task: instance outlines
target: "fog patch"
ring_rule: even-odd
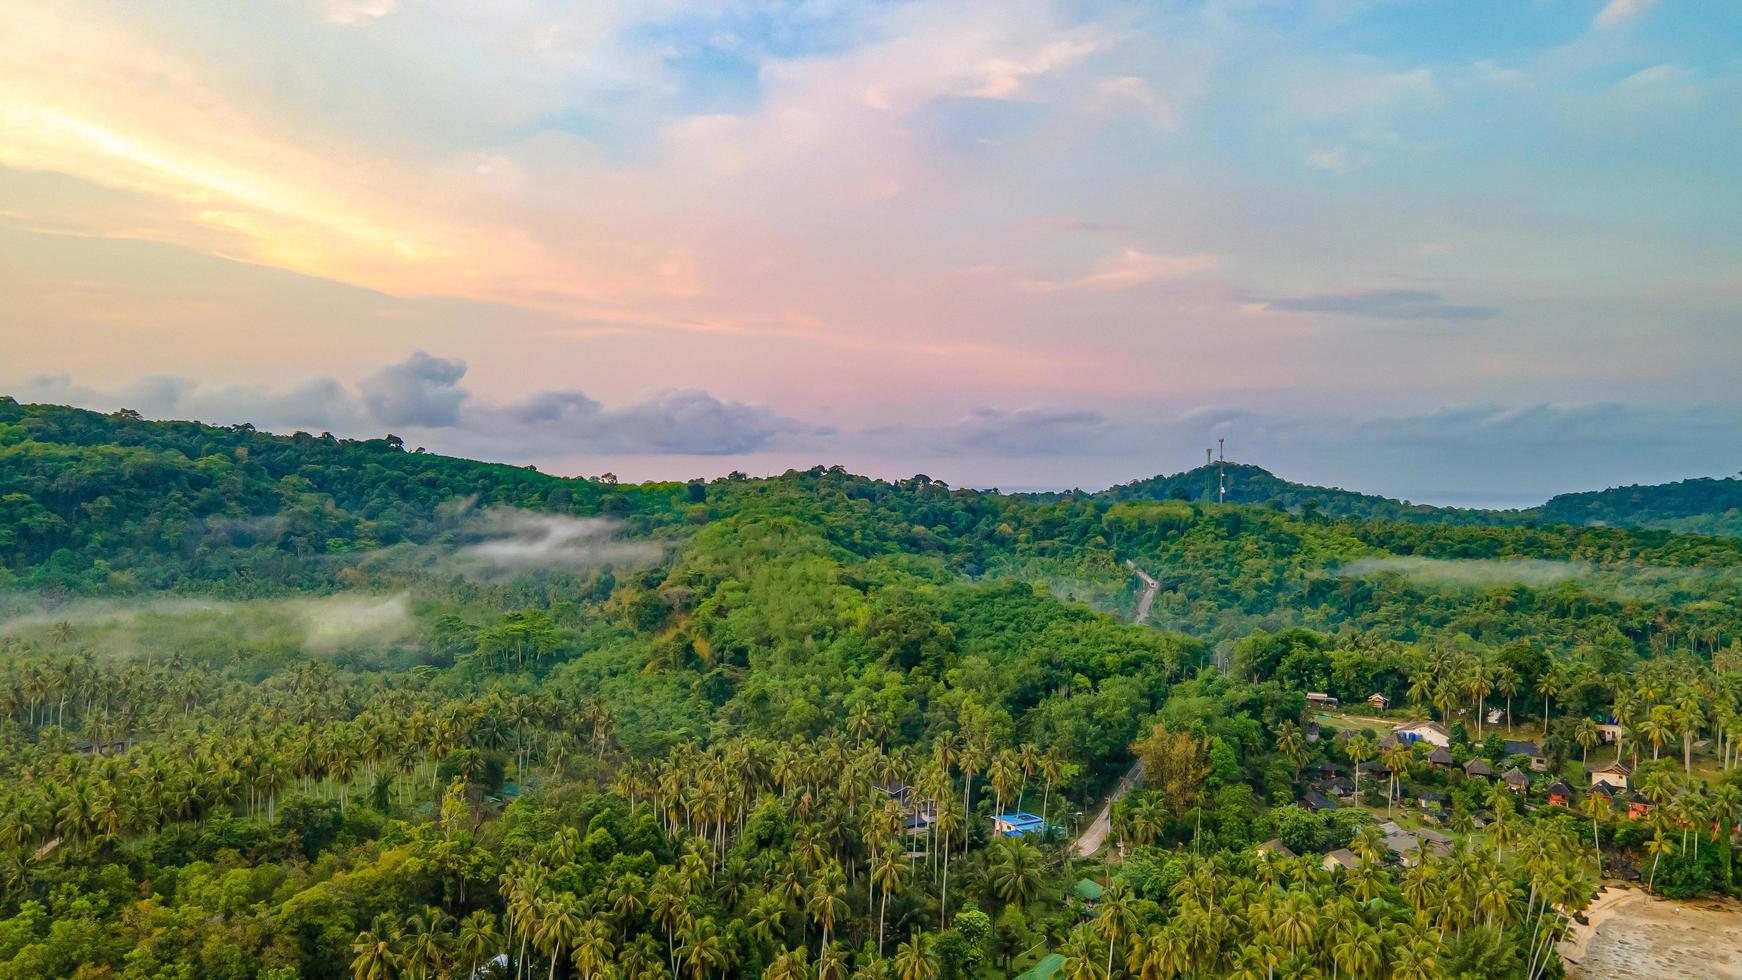
[[[313,652],[331,652],[338,649],[374,644],[396,643],[410,637],[413,623],[406,595],[400,594],[387,597],[342,595],[308,600],[294,600],[290,602],[303,626],[305,647]]]
[[[1410,555],[1356,560],[1340,567],[1332,574],[1349,578],[1396,574],[1414,585],[1431,588],[1478,589],[1513,586],[1544,589],[1572,582],[1592,595],[1623,600],[1663,597],[1664,593],[1681,590],[1697,593],[1711,587],[1729,587],[1742,580],[1742,569],[1622,564],[1599,565],[1586,562],[1538,559],[1436,559]]]
[[[398,645],[414,636],[414,622],[406,595],[342,594],[315,598],[261,599],[238,601],[175,597],[144,599],[80,599],[58,604],[27,595],[16,595],[0,609],[0,635],[49,646],[64,645],[120,657],[165,652],[185,644],[245,642],[289,647],[322,654],[345,650]]]
[[[544,569],[574,571],[594,569],[605,566],[642,567],[657,563],[662,557],[662,548],[654,542],[624,539],[620,522],[606,518],[579,518],[496,506],[478,514],[471,520],[467,531],[480,539],[458,548],[453,559],[465,573],[488,577],[507,576]]]
[[[1396,574],[1415,584],[1467,588],[1484,588],[1507,585],[1523,585],[1534,588],[1545,588],[1569,581],[1589,577],[1594,568],[1588,564],[1539,559],[1500,560],[1482,559],[1439,559],[1406,556],[1356,560],[1339,568],[1336,573],[1342,577],[1365,577],[1389,573]]]

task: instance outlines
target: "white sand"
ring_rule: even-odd
[[[1610,887],[1587,911],[1588,925],[1574,924],[1561,946],[1569,977],[1596,980],[1669,980],[1673,978],[1712,978],[1716,980],[1742,980],[1742,903],[1706,901],[1682,902],[1651,897],[1639,889]]]

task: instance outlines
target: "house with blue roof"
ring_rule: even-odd
[[[995,831],[1002,837],[1018,837],[1030,834],[1043,834],[1049,825],[1041,818],[1033,814],[1017,811],[992,816]]]

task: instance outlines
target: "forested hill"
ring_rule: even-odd
[[[1536,507],[1504,510],[1432,506],[1339,488],[1295,483],[1249,463],[1208,464],[1173,475],[1160,475],[1113,487],[1097,495],[1112,500],[1180,500],[1204,503],[1217,501],[1218,471],[1226,472],[1227,502],[1278,507],[1297,513],[1317,513],[1336,518],[1375,519],[1459,525],[1520,526],[1531,522],[1652,529],[1733,537],[1742,536],[1742,480],[1702,478],[1657,485],[1639,485],[1558,495]]]
[[[1645,527],[1700,534],[1742,537],[1742,478],[1698,478],[1660,485],[1621,487],[1598,491],[1561,494],[1534,511],[1544,520],[1577,524],[1599,524],[1618,527]]]
[[[1742,810],[1742,539],[1572,525],[1460,526],[1233,503],[998,494],[817,467],[776,476],[622,486],[409,451],[394,438],[361,441],[163,422],[0,400],[0,977],[502,980],[533,975],[566,980],[1000,980],[1062,957],[1064,976],[1556,977],[1545,956],[1605,869],[1634,869],[1660,894],[1738,893],[1727,827]],[[1635,777],[1672,823],[1553,805],[1546,772],[1521,806],[1504,784],[1465,778],[1464,761],[1531,766],[1484,710],[1502,705],[1573,787],[1604,754],[1593,719],[1624,716]],[[1309,690],[1360,708],[1374,692],[1447,725],[1454,767],[1367,734],[1320,737]],[[1382,823],[1435,800],[1457,847],[1400,865]],[[1112,807],[1098,861],[1080,862],[1071,841],[1138,758],[1146,781]],[[1138,624],[1135,566],[1160,585]],[[1323,855],[1341,851],[1354,867],[1332,872]],[[1012,837],[993,818],[1007,815],[1029,828]]]
[[[1340,488],[1315,486],[1288,481],[1257,465],[1230,462],[1202,466],[1172,475],[1159,475],[1110,488],[1097,495],[1112,500],[1176,500],[1209,503],[1219,501],[1218,478],[1226,479],[1226,503],[1275,506],[1297,513],[1316,513],[1339,518],[1405,520],[1468,525],[1482,524],[1499,525],[1523,523],[1522,512],[1429,506]]]

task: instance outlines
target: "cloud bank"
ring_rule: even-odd
[[[566,453],[729,455],[759,450],[789,440],[826,433],[825,429],[801,423],[765,407],[720,399],[696,389],[659,389],[627,404],[608,408],[578,390],[538,391],[505,403],[478,398],[462,384],[468,369],[464,361],[417,353],[367,374],[352,389],[334,378],[310,379],[279,390],[256,386],[212,386],[181,377],[153,376],[108,392],[76,383],[67,375],[38,375],[9,386],[8,392],[23,401],[73,404],[102,410],[131,409],[153,419],[194,419],[212,424],[250,423],[273,431],[330,431],[342,436],[369,437],[391,431],[414,445],[425,439],[445,450],[503,460],[528,460]]]

